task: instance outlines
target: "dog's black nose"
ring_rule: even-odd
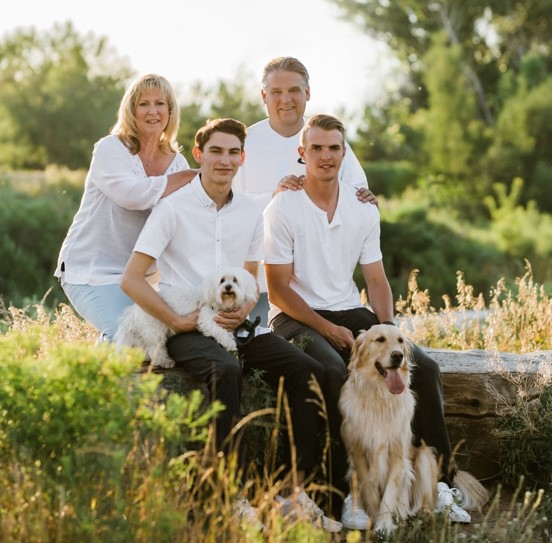
[[[225,286],[225,290],[228,292],[230,292],[232,289],[233,288],[232,285],[228,284],[226,285]]]
[[[391,361],[392,367],[396,368],[400,367],[404,356],[402,352],[400,351],[393,351],[391,354]]]

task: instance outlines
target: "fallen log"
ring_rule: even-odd
[[[500,406],[504,403],[514,404],[520,401],[517,383],[521,380],[530,380],[536,377],[542,364],[552,364],[552,351],[537,352],[521,355],[506,353],[492,353],[481,350],[459,351],[432,349],[425,350],[437,361],[441,369],[445,399],[445,417],[452,446],[456,449],[457,464],[482,480],[500,479],[501,472],[499,458],[500,443],[498,433]]]
[[[500,407],[502,403],[514,404],[519,401],[517,383],[522,376],[529,380],[537,376],[542,364],[552,364],[552,351],[547,351],[518,355],[507,353],[492,353],[481,350],[459,351],[435,349],[426,349],[427,353],[436,360],[441,369],[445,400],[445,418],[451,441],[459,467],[469,471],[480,480],[489,481],[501,478],[500,447],[498,432]],[[183,394],[197,388],[202,389],[207,397],[207,389],[204,383],[199,382],[181,368],[153,370],[163,375],[163,386],[172,391]],[[145,366],[141,371],[149,371]],[[248,387],[245,381],[244,388]]]

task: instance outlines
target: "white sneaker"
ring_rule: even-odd
[[[294,521],[302,518],[311,522],[316,526],[322,528],[328,532],[340,532],[343,526],[341,522],[326,517],[323,512],[309,497],[303,490],[294,497],[287,499],[277,495],[276,500],[280,506],[283,515]]]
[[[240,522],[244,522],[254,527],[259,531],[263,531],[264,526],[259,519],[255,507],[254,509],[246,498],[241,497],[236,500],[234,504],[233,509],[234,513]]]
[[[465,523],[471,523],[471,518],[470,514],[458,505],[457,501],[461,502],[464,499],[461,491],[455,488],[449,488],[447,484],[439,481],[438,486],[437,502],[435,512],[440,513],[447,513],[449,518],[452,522]]]
[[[354,503],[350,493],[346,498],[343,504],[342,511],[341,521],[344,527],[351,530],[368,530],[370,523],[370,519],[365,511]]]

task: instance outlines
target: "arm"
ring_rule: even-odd
[[[251,311],[255,306],[258,300],[259,294],[259,288],[257,284],[257,296],[255,301],[249,302],[243,305],[239,310],[232,312],[220,312],[213,320],[219,325],[227,330],[231,331],[235,330],[238,326],[244,322]],[[258,275],[259,261],[248,261],[244,263],[243,267],[256,278]]]
[[[353,342],[353,334],[349,329],[333,324],[316,313],[308,305],[290,286],[293,270],[293,264],[264,264],[267,281],[269,299],[287,315],[311,328],[320,334],[332,344],[336,349],[341,351],[351,349]]]
[[[364,278],[367,286],[368,297],[370,304],[380,323],[387,321],[393,322],[393,299],[392,292],[383,267],[383,261],[380,260],[370,264],[365,264],[360,266]]]
[[[197,174],[199,170],[184,170],[168,175],[167,178],[167,184],[165,190],[161,196],[163,198],[181,188],[190,182]]]
[[[146,273],[150,265],[156,260],[147,254],[134,251],[132,254],[125,268],[121,283],[121,287],[123,291],[148,313],[164,323],[176,332],[190,332],[196,329],[198,311],[183,316],[176,314],[145,279]]]
[[[95,146],[91,164],[86,183],[91,183],[116,204],[124,208],[132,210],[145,210],[153,208],[161,198],[173,192],[191,180],[196,175],[188,170],[188,163],[183,156],[175,157],[183,171],[174,174],[148,177],[137,174],[136,169],[135,158],[119,139],[115,136],[109,136],[99,141]]]

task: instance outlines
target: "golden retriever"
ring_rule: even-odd
[[[351,477],[355,473],[358,480],[361,504],[369,516],[374,530],[393,531],[395,519],[402,520],[424,508],[433,510],[437,493],[438,466],[434,451],[425,445],[414,447],[411,425],[416,400],[410,388],[410,363],[407,343],[397,327],[386,325],[377,325],[360,334],[354,342],[349,366],[350,374],[342,389],[339,405],[343,418],[341,433],[349,456]]]
[[[349,455],[351,478],[355,473],[359,483],[361,503],[370,517],[372,525],[376,530],[391,531],[394,527],[394,519],[401,520],[423,509],[433,510],[436,502],[438,466],[433,449],[423,444],[418,448],[413,445],[411,422],[414,413],[415,399],[410,389],[410,361],[408,345],[398,328],[387,325],[377,325],[359,334],[354,343],[349,366],[350,374],[342,390],[339,405],[343,418],[341,430],[343,439]],[[452,484],[461,491],[463,498],[462,507],[466,509],[480,509],[489,499],[488,491],[468,472],[458,470]]]

